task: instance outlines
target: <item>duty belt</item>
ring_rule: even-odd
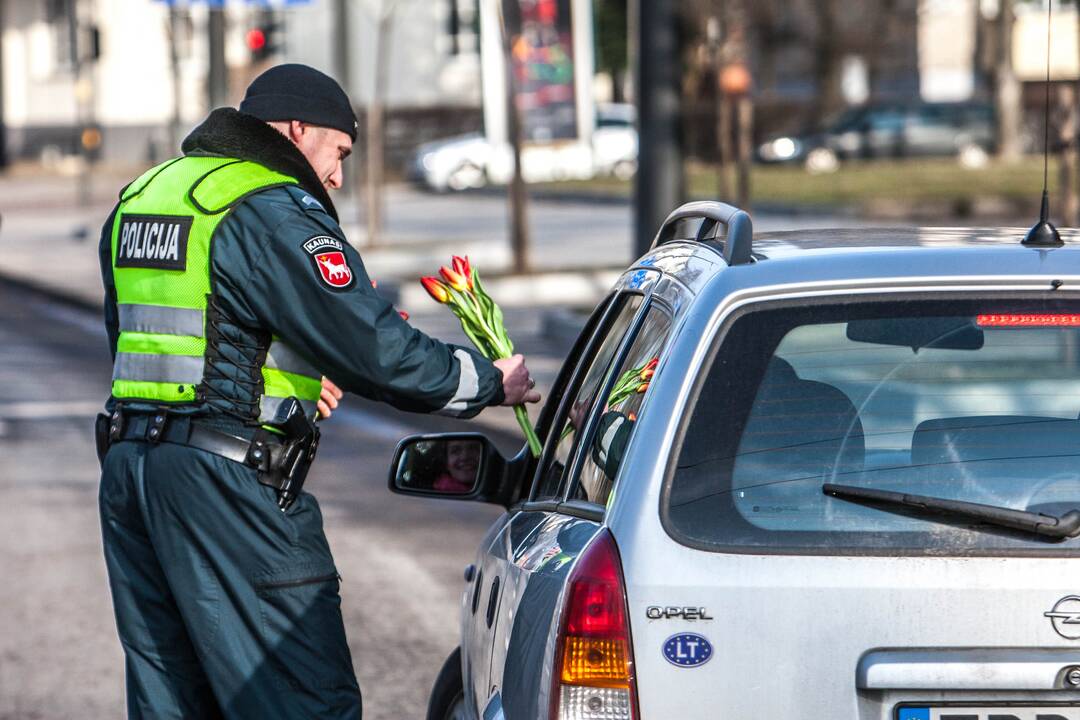
[[[143,441],[151,444],[164,443],[176,444],[202,450],[257,470],[259,482],[277,490],[282,510],[287,509],[299,494],[302,488],[308,467],[313,459],[318,445],[318,431],[307,437],[280,437],[262,428],[256,430],[252,438],[248,439],[208,426],[204,418],[175,414],[163,409],[156,412],[125,412],[118,408],[110,415],[99,415],[97,428],[99,459],[103,459],[108,447],[119,441]]]

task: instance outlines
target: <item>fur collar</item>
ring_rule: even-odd
[[[272,170],[290,175],[298,180],[301,187],[319,201],[336,222],[338,217],[329,195],[305,157],[286,137],[258,118],[227,107],[213,110],[203,123],[194,129],[182,143],[181,149],[185,155],[217,155],[255,162]]]

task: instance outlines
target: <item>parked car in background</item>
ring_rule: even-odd
[[[748,215],[720,203],[691,203],[669,216],[651,251],[628,268],[586,325],[550,393],[537,425],[543,454],[503,458],[481,434],[412,437],[401,442],[391,468],[391,489],[408,495],[498,503],[507,509],[481,541],[462,588],[460,647],[451,654],[433,690],[428,720],[686,720],[841,717],[856,720],[1054,720],[1077,717],[1080,700],[1080,605],[1075,578],[1080,549],[1080,251],[1077,232],[1065,232],[1066,247],[1023,247],[1021,230],[829,230],[752,236]],[[470,489],[437,491],[451,443],[472,443],[481,462]]]
[[[958,156],[966,163],[976,165],[984,161],[994,146],[996,133],[993,106],[982,103],[921,103],[917,104],[873,104],[850,109],[821,131],[773,137],[758,146],[756,158],[765,163],[805,162],[810,170],[828,171],[835,168],[840,161],[858,158],[941,156]]]
[[[560,142],[525,145],[522,154],[522,171],[525,182],[544,182],[572,179],[585,179],[606,175],[629,179],[636,172],[638,143],[633,105],[613,104],[598,106],[591,144]],[[410,179],[436,191],[459,190],[509,182],[512,172],[512,150],[508,144],[494,146],[479,132],[424,144],[418,149],[407,174]]]

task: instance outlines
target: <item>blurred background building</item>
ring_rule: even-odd
[[[385,141],[388,167],[401,168],[415,148],[429,139],[484,129],[484,70],[481,31],[483,0],[317,0],[264,3],[139,0],[1,0],[0,7],[0,104],[6,160],[56,160],[88,149],[111,161],[138,162],[158,160],[174,152],[177,138],[216,104],[236,104],[247,82],[270,62],[299,61],[323,68],[343,82],[361,114],[376,100],[386,108]],[[1044,1],[966,0],[761,0],[749,2],[681,0],[678,13],[685,152],[709,159],[719,152],[716,94],[721,70],[737,58],[751,69],[755,139],[814,127],[848,107],[877,102],[993,100],[1000,56],[1002,7],[1013,8],[1016,16],[1009,32],[1010,60],[1025,97],[1037,105],[1044,67],[1045,6]],[[634,46],[628,0],[595,0],[591,3],[588,64],[594,99],[602,102],[632,99],[628,58]],[[1067,4],[1056,13],[1051,73],[1056,81],[1077,78],[1077,25],[1075,4]]]

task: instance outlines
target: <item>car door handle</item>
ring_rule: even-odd
[[[471,611],[474,616],[477,611],[479,603],[483,580],[483,570],[482,568],[478,571],[473,591],[471,605]]]
[[[486,620],[487,626],[490,630],[494,620],[498,603],[497,604],[500,584],[500,578],[497,577],[493,580],[490,592],[486,615]]]

